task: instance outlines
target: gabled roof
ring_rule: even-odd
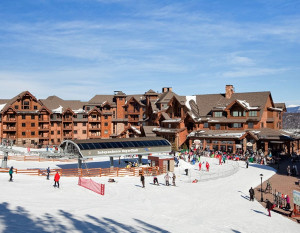
[[[172,97],[176,95],[176,96],[178,95],[173,92],[169,91],[164,93],[163,93],[159,95],[159,97],[157,101],[157,103],[169,103],[169,101],[170,101]]]
[[[22,92],[11,99],[10,99],[2,109],[2,111],[6,111],[9,107],[12,104],[20,98],[21,98],[25,95],[27,94],[29,95],[38,102],[38,100],[28,91],[24,91]]]
[[[89,100],[87,104],[94,105],[100,105],[107,101],[111,103],[113,102],[114,95],[96,95],[91,99]]]
[[[134,95],[127,95],[126,101],[127,100],[126,102],[130,101],[133,97],[140,105],[144,106],[145,104],[143,102],[145,99],[144,95],[138,94]]]
[[[152,89],[148,90],[146,93],[145,91],[145,95],[147,95],[158,96],[159,94],[154,91]]]
[[[70,109],[75,113],[83,112],[83,107],[86,103],[87,102],[82,102],[78,100],[64,100],[56,96],[50,96],[46,99],[42,99],[39,101],[49,109],[54,112],[59,113],[65,112],[65,110],[69,108]]]

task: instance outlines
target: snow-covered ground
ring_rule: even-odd
[[[251,165],[246,170],[244,162],[238,162],[239,167],[238,171],[227,177],[194,183],[190,182],[196,178],[200,179],[201,175],[207,173],[202,165],[202,171],[198,172],[198,163],[190,167],[190,175],[186,176],[184,170],[186,164],[174,170],[177,176],[176,186],[164,186],[164,176],[158,176],[160,186],[152,185],[152,177],[146,177],[145,188],[142,188],[139,177],[115,177],[116,183],[108,183],[108,177],[93,177],[94,181],[105,184],[105,195],[102,196],[77,185],[78,178],[72,177],[62,177],[59,189],[53,187],[53,176],[49,181],[42,177],[14,174],[14,182],[8,182],[9,174],[0,172],[1,189],[0,194],[0,232],[7,232],[11,233],[24,232],[176,232],[180,233],[195,232],[299,232],[300,225],[280,215],[273,212],[271,218],[267,216],[267,211],[256,201],[252,202],[248,200],[248,190],[260,184],[260,174],[264,174],[264,179],[271,177],[276,172],[267,166]],[[8,165],[17,168],[35,167],[44,168],[49,166],[53,168],[63,165],[54,162],[20,162],[9,160]],[[233,169],[233,164],[218,165],[218,160],[205,158],[211,165],[210,173],[222,175],[222,171]]]

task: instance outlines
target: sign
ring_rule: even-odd
[[[300,206],[300,192],[295,190],[293,190],[293,203],[299,206]]]

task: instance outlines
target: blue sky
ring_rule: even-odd
[[[89,100],[96,94],[113,94],[113,90],[121,90],[127,94],[141,94],[151,89],[158,91],[163,87],[172,87],[174,92],[181,95],[216,93],[224,93],[226,84],[233,84],[236,92],[271,91],[274,102],[284,102],[288,105],[300,105],[300,25],[300,1],[286,0],[251,0],[247,1],[233,0],[162,1],[122,0],[24,0],[20,1],[0,0],[0,98],[10,98],[27,89],[38,98],[45,98],[51,95],[56,95],[65,99]]]

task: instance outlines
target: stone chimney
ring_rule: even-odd
[[[163,87],[162,89],[162,93],[168,92],[172,92],[172,87]]]
[[[234,93],[234,89],[233,85],[226,85],[225,92],[225,97],[228,99],[230,99],[233,93]]]

